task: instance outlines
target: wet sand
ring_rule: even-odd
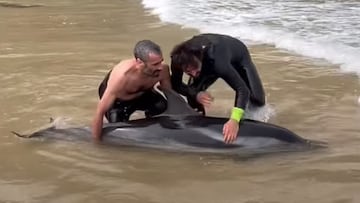
[[[97,86],[109,69],[122,59],[132,57],[132,49],[136,41],[146,38],[154,40],[162,46],[165,59],[169,63],[169,52],[175,44],[199,32],[159,22],[158,18],[143,10],[139,1],[83,1],[74,2],[69,0],[60,2],[30,1],[25,5],[40,4],[44,7],[15,8],[0,7],[0,45],[0,77],[1,81],[0,114],[0,202],[7,202],[176,202],[324,202],[359,202],[358,194],[360,171],[358,150],[360,110],[357,100],[359,95],[359,81],[357,75],[340,73],[338,66],[296,55],[265,45],[249,46],[253,58],[264,84],[268,102],[275,113],[268,121],[291,129],[303,137],[330,142],[327,151],[284,155],[247,160],[219,157],[149,152],[145,150],[117,149],[81,143],[50,143],[43,141],[32,142],[19,139],[13,136],[9,131],[30,132],[47,125],[49,117],[65,119],[66,125],[89,125],[97,100]],[[233,102],[233,92],[221,80],[208,90],[216,97],[210,115],[227,116]]]

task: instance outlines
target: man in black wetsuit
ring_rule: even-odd
[[[248,50],[244,43],[237,39],[226,35],[214,34],[200,34],[190,39],[175,46],[171,53],[171,82],[174,90],[187,97],[189,105],[200,110],[205,116],[205,107],[209,106],[212,100],[211,94],[204,91],[220,77],[236,92],[235,105],[232,110],[231,116],[228,122],[224,125],[223,132],[225,142],[230,143],[235,140],[239,129],[239,123],[243,116],[245,108],[249,102],[253,105],[262,107],[265,103],[265,96],[263,87],[255,66],[252,61]],[[183,83],[182,78],[184,72],[190,76],[189,82],[187,85]]]
[[[98,103],[92,124],[92,133],[95,140],[99,140],[101,136],[104,115],[108,120],[110,122],[121,122],[128,121],[131,114],[137,110],[143,110],[147,118],[161,113],[166,110],[167,104],[166,99],[159,93],[155,91],[153,87],[158,83],[163,90],[171,89],[170,74],[169,66],[163,62],[163,58],[161,50],[159,46],[150,40],[142,40],[135,45],[134,52],[134,57],[122,61],[113,68],[106,76],[99,86],[99,92],[100,100]]]

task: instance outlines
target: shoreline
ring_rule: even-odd
[[[267,116],[283,111],[282,109],[277,109],[276,105],[287,105],[290,101],[279,101],[279,98],[284,99],[284,94],[288,94],[288,90],[282,92],[278,89],[283,89],[290,81],[298,81],[298,79],[294,79],[299,71],[305,70],[311,75],[318,72],[333,75],[342,75],[338,66],[329,63],[321,59],[314,59],[277,48],[273,45],[261,44],[247,44],[244,42],[248,48],[253,61],[256,66],[264,87],[267,99],[267,103],[271,106],[275,106],[274,109],[270,109]],[[151,12],[151,9],[147,9],[143,7],[140,0],[137,5],[142,13],[144,23],[149,31],[147,36],[159,44],[162,49],[165,62],[170,65],[170,51],[175,45],[194,35],[202,33],[198,30],[193,28],[185,28],[178,24],[162,22],[159,16]],[[234,97],[234,93],[230,87],[220,79],[207,90],[216,97],[217,97],[208,115],[228,116]],[[295,73],[289,77],[285,73],[289,71]],[[290,82],[293,86],[295,82]]]

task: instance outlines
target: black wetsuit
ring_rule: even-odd
[[[132,113],[133,113],[137,110],[142,110],[145,112],[145,116],[148,118],[162,113],[166,110],[167,106],[167,102],[165,98],[158,92],[152,88],[152,89],[146,91],[139,97],[132,99],[133,100],[121,101],[120,99],[116,99],[114,103],[110,109],[105,113],[105,117],[107,118],[110,123],[117,122],[123,122],[128,121]],[[107,84],[111,71],[106,75],[106,76],[99,86],[98,91],[100,99],[101,99],[105,91]]]
[[[217,34],[200,34],[191,39],[193,43],[198,44],[199,48],[204,46],[204,54],[203,54],[201,71],[199,77],[195,78],[190,78],[188,85],[184,84],[182,81],[183,71],[182,71],[171,66],[172,70],[171,81],[173,89],[183,95],[187,97],[189,104],[194,108],[205,113],[203,106],[196,102],[196,97],[197,93],[205,90],[219,78],[221,78],[236,91],[235,106],[245,110],[248,101],[257,106],[263,106],[265,103],[265,96],[263,87],[255,66],[252,61],[247,47],[239,40],[229,36]]]

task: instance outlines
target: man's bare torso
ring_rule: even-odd
[[[142,95],[145,91],[150,90],[154,87],[155,84],[159,82],[162,78],[164,74],[160,73],[157,77],[153,77],[143,74],[140,70],[135,68],[135,67],[131,60],[127,60],[123,62],[114,67],[109,78],[108,85],[116,85],[112,89],[114,94],[116,95],[117,99],[125,101],[133,99]]]

